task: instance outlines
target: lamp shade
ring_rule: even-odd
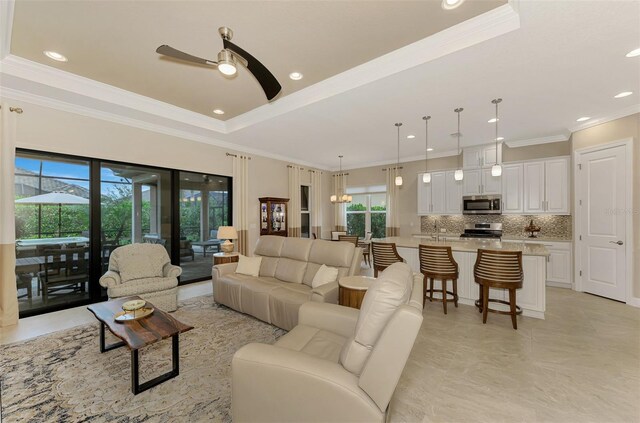
[[[454,180],[458,181],[463,180],[464,174],[462,169],[459,169],[454,172]]]
[[[239,237],[235,228],[231,226],[220,226],[218,229],[217,239],[236,239]]]
[[[395,181],[395,185],[398,186],[402,186],[403,182],[403,180],[402,176],[396,176]]]
[[[500,164],[496,164],[492,166],[491,171],[492,176],[497,177],[502,175],[502,167]]]
[[[423,183],[430,183],[431,181],[431,173],[428,172],[423,174]]]

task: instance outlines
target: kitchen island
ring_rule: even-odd
[[[418,245],[451,246],[454,258],[459,266],[458,292],[460,304],[474,305],[475,300],[479,299],[479,289],[474,280],[473,269],[477,256],[477,249],[517,251],[522,251],[522,260],[524,276],[523,288],[517,291],[517,304],[523,309],[523,315],[536,318],[544,319],[546,296],[545,298],[546,264],[549,253],[544,245],[520,242],[505,242],[487,239],[452,240],[440,241],[414,237],[391,237],[387,238],[374,239],[374,241],[395,243],[399,254],[403,257],[415,272],[420,272]],[[497,289],[491,289],[490,298],[508,300],[508,294],[505,290]],[[434,288],[440,288],[440,281],[435,281]]]

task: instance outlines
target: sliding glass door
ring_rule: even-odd
[[[227,226],[231,224],[229,191],[230,185],[230,178],[212,175],[188,172],[179,172],[179,195],[180,225],[179,255],[180,265],[183,270],[181,282],[186,282],[211,278],[212,254],[220,251],[220,241],[217,237],[217,231],[220,226]]]
[[[21,154],[16,159],[15,184],[16,264],[15,270],[20,313],[34,313],[43,310],[74,305],[89,299],[90,200],[90,186],[89,182],[90,166],[89,161],[37,154]]]

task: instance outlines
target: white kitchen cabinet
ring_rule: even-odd
[[[445,195],[446,201],[445,210],[445,214],[462,214],[463,181],[456,181],[454,177],[454,171],[447,171],[445,174]]]
[[[463,168],[477,168],[485,166],[490,166],[496,163],[496,156],[501,163],[502,159],[502,145],[498,143],[497,150],[495,144],[490,144],[474,147],[468,147],[463,150]]]
[[[427,184],[424,183],[422,179],[423,174],[418,174],[417,187],[417,196],[418,214],[420,215],[439,214],[445,214],[446,206],[446,189],[445,172],[431,172],[431,182]]]
[[[514,164],[503,165],[502,176],[502,214],[523,214],[523,164],[521,163]]]
[[[550,160],[545,162],[545,188],[546,212],[553,214],[569,214],[570,210],[569,201],[569,160],[566,158]]]
[[[524,214],[554,214],[558,215],[569,214],[570,210],[569,201],[569,158],[561,158],[544,161],[528,162],[524,164]]]
[[[557,242],[553,243],[544,243],[550,254],[547,260],[547,276],[546,274],[547,285],[571,288],[572,286],[572,270],[573,266],[572,259],[572,243],[568,242]]]
[[[524,214],[540,214],[545,212],[545,162],[528,162],[524,164]]]
[[[464,169],[463,186],[463,192],[465,196],[474,195],[481,195],[482,175],[481,169]]]
[[[491,168],[485,168],[483,169],[470,169],[464,170],[463,187],[464,195],[482,195],[501,194],[502,190],[501,181],[501,177],[495,177],[491,175]]]

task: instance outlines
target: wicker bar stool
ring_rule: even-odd
[[[476,305],[483,314],[483,323],[487,322],[487,312],[509,315],[511,316],[513,328],[517,330],[517,323],[516,316],[522,313],[521,308],[516,305],[516,289],[522,288],[523,284],[522,251],[499,251],[478,249],[477,259],[474,268],[474,274],[475,282],[480,285],[480,295]],[[497,288],[509,290],[509,301],[489,298],[489,288]],[[499,303],[509,305],[510,309],[508,312],[489,308],[488,303],[491,302]]]
[[[371,242],[371,244],[373,259],[374,277],[378,277],[378,272],[382,271],[395,262],[405,262],[405,260],[398,254],[395,243]]]
[[[427,298],[427,281],[429,281],[429,301],[442,301],[443,305],[444,314],[447,314],[447,302],[454,302],[455,307],[458,307],[457,280],[459,276],[459,266],[453,257],[451,247],[445,246],[441,246],[419,245],[419,251],[420,271],[424,275],[425,281],[423,285],[425,302]],[[441,280],[442,286],[442,299],[434,298],[433,296],[435,279]],[[452,280],[452,291],[447,291],[447,281]]]

